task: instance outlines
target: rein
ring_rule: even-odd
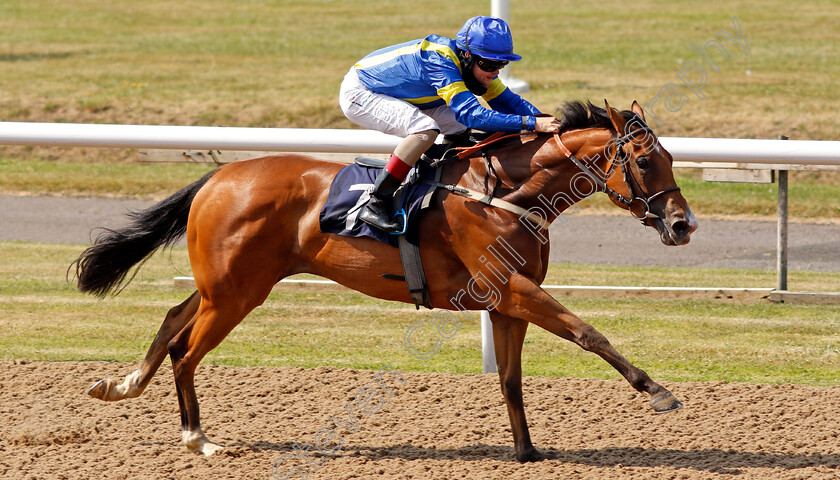
[[[681,190],[678,186],[668,188],[649,196],[644,191],[637,179],[628,168],[626,160],[621,163],[624,182],[628,189],[631,198],[625,197],[607,185],[605,179],[609,178],[610,172],[614,169],[619,151],[625,152],[623,147],[636,135],[641,132],[654,133],[648,128],[640,128],[622,137],[616,136],[616,155],[610,157],[602,177],[595,173],[575,156],[565,145],[560,138],[560,134],[556,132],[553,135],[556,145],[562,154],[568,158],[603,191],[618,202],[626,207],[634,217],[646,226],[649,218],[663,219],[659,216],[650,211],[650,203],[666,193]],[[489,194],[484,194],[467,188],[435,182],[427,182],[435,187],[444,188],[452,193],[479,201],[479,202],[506,210],[527,219],[543,230],[548,230],[550,223],[540,216],[526,209]],[[535,134],[535,132],[524,132],[514,133],[496,132],[481,142],[467,147],[456,147],[457,159],[466,159],[490,145],[506,139]],[[644,206],[644,212],[642,216],[638,216],[632,211],[631,206],[638,201]],[[442,158],[432,163],[432,167],[436,167],[447,159]]]
[[[485,194],[469,189],[455,185],[446,184],[436,181],[424,181],[438,188],[443,188],[452,193],[458,195],[517,214],[522,218],[526,218],[542,230],[548,230],[550,223],[539,215],[524,208],[502,199],[495,197],[491,194]],[[503,132],[496,132],[477,144],[466,147],[456,147],[456,157],[460,160],[466,159],[490,145],[505,139],[533,134],[535,132],[523,132],[510,134]],[[445,157],[435,161],[430,165],[435,168],[446,161],[454,158],[443,156]]]
[[[520,137],[526,135],[531,135],[535,132],[522,132],[509,134],[504,132],[496,132],[477,144],[466,147],[456,147],[457,152],[457,157],[462,160],[468,158],[477,152],[492,144],[509,138]]]
[[[622,168],[623,180],[629,192],[630,198],[625,197],[607,185],[605,179],[609,178],[610,172],[614,169],[619,152],[625,153],[624,146],[636,135],[641,132],[654,133],[648,128],[641,128],[621,137],[616,136],[616,154],[610,157],[602,177],[595,173],[576,157],[563,143],[558,132],[554,134],[554,139],[561,153],[567,157],[603,191],[616,201],[625,206],[636,219],[647,225],[647,220],[651,218],[662,220],[660,216],[650,211],[650,203],[666,193],[681,190],[678,186],[668,188],[649,196],[645,193],[638,180],[628,167],[626,159],[621,163]],[[644,206],[644,213],[640,216],[636,215],[631,208],[633,204],[638,201]],[[641,193],[636,193],[637,189]]]

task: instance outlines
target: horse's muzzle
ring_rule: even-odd
[[[691,234],[696,231],[699,225],[692,211],[688,208],[683,211],[670,213],[663,218],[659,218],[651,219],[651,223],[659,232],[662,243],[669,246],[675,246],[684,245],[689,243]]]

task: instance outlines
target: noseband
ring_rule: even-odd
[[[653,131],[647,127],[641,127],[622,137],[615,136],[614,141],[616,147],[615,154],[609,158],[609,163],[603,174],[603,178],[594,172],[582,162],[562,143],[559,133],[554,133],[554,138],[561,151],[589,178],[594,182],[597,187],[606,193],[617,202],[626,207],[635,218],[641,221],[644,225],[648,225],[648,220],[653,218],[662,220],[662,217],[650,211],[650,203],[662,196],[673,191],[679,191],[680,187],[676,186],[668,188],[648,196],[644,191],[641,184],[628,166],[629,160],[624,146],[640,133],[648,133],[653,135]],[[608,186],[605,179],[609,179],[612,171],[615,167],[617,162],[621,164],[623,179],[631,198],[627,198]],[[637,202],[642,203],[645,212],[641,216],[637,216],[631,207]]]

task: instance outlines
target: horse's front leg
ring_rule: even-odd
[[[497,312],[491,312],[490,317],[492,321],[495,352],[502,393],[505,399],[509,415],[514,441],[516,460],[520,462],[541,461],[546,456],[532,445],[525,416],[522,388],[521,354],[528,323],[523,320],[503,315]]]
[[[666,389],[651,379],[647,373],[633,365],[614,348],[605,336],[564,307],[546,292],[534,281],[521,275],[514,275],[510,282],[511,292],[511,301],[505,303],[498,308],[509,315],[524,319],[541,327],[552,333],[575,343],[584,349],[600,356],[617,370],[636,390],[649,394],[651,398],[650,403],[656,413],[664,413],[681,408],[683,404]]]

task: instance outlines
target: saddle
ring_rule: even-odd
[[[414,166],[403,184],[394,195],[394,204],[392,208],[404,222],[404,230],[398,234],[389,234],[360,221],[358,217],[361,208],[367,201],[374,182],[379,172],[386,164],[382,161],[359,156],[354,163],[341,169],[331,184],[328,199],[320,214],[320,227],[322,232],[354,237],[367,237],[398,248],[400,252],[404,276],[400,277],[392,274],[383,274],[385,278],[406,282],[410,295],[417,308],[421,305],[431,309],[431,301],[419,251],[419,230],[418,219],[420,212],[431,204],[432,196],[440,179],[441,169],[432,168],[428,162],[421,161]]]
[[[467,157],[489,144],[504,137],[497,134],[480,134],[469,132],[456,136],[445,136],[444,143],[433,145],[413,167],[403,184],[394,196],[393,210],[403,217],[405,227],[400,234],[389,234],[359,221],[357,217],[360,209],[367,201],[375,179],[381,169],[387,165],[385,161],[364,157],[357,157],[354,163],[341,169],[331,184],[328,200],[320,213],[320,226],[322,232],[354,237],[368,237],[399,248],[404,277],[386,273],[382,277],[405,282],[417,309],[421,306],[432,309],[431,301],[420,257],[418,219],[421,212],[431,204],[432,196],[438,188],[445,188],[453,193],[466,196],[490,204],[486,195],[479,197],[468,194],[473,192],[440,182],[442,171],[441,165],[449,161]]]

